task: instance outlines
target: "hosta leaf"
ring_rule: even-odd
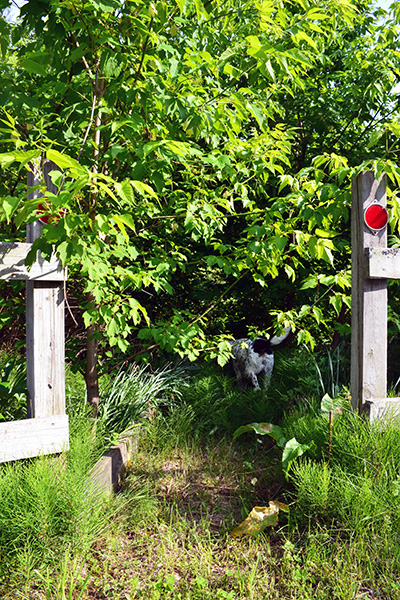
[[[320,410],[320,414],[324,416],[328,416],[331,411],[334,414],[342,414],[342,399],[339,397],[332,398],[326,393],[321,400]]]
[[[285,444],[286,440],[280,427],[269,423],[252,423],[247,425],[239,427],[233,434],[233,438],[235,439],[242,434],[247,432],[254,431],[258,435],[268,435],[274,439],[281,448]]]
[[[288,472],[293,461],[315,445],[314,443],[310,444],[301,444],[295,439],[297,438],[293,438],[287,442],[283,450],[282,461],[282,469],[287,477]]]

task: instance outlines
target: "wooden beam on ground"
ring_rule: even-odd
[[[43,454],[51,454],[66,451],[69,447],[69,438],[68,417],[64,413],[63,415],[54,415],[50,417],[36,419],[28,419],[19,421],[0,423],[0,463],[22,459],[29,458]]]
[[[0,243],[0,279],[13,280],[48,281],[63,281],[65,277],[65,273],[60,261],[54,256],[50,261],[44,260],[39,254],[35,263],[29,269],[25,264],[26,258],[33,244],[22,242],[10,242],[8,243]]]

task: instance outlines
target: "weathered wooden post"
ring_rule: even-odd
[[[64,280],[49,280],[45,281],[34,279],[27,281],[26,296],[26,341],[27,363],[28,417],[36,418],[65,413],[65,363],[64,348],[65,344],[64,323]],[[51,170],[59,170],[57,166],[50,161],[45,161],[38,167],[43,169],[43,175],[48,191],[56,192],[48,174]],[[41,235],[43,226],[38,220],[27,225],[27,242],[32,243]],[[41,183],[41,175],[32,171],[28,171],[28,191]],[[44,196],[38,190],[34,190],[27,198]]]
[[[400,277],[400,258],[399,249],[387,249],[386,174],[378,182],[372,172],[364,172],[352,181],[352,322],[351,345],[351,395],[353,408],[359,412],[368,411],[371,420],[380,418],[388,411],[400,411],[400,398],[387,398],[387,279]]]
[[[27,243],[0,243],[0,279],[21,279],[27,281],[26,295],[27,299],[26,325],[27,335],[26,352],[28,399],[28,420],[0,423],[0,462],[59,452],[67,449],[69,440],[68,418],[65,412],[64,337],[64,290],[65,274],[60,263],[55,257],[48,261],[43,260],[39,254],[36,261],[28,271],[25,260],[34,240],[41,235],[42,226],[38,221],[29,225],[27,229]],[[47,176],[49,170],[59,169],[54,163],[45,162],[44,165],[35,165],[39,169],[44,168],[45,183],[50,186],[51,182]],[[39,183],[41,178],[39,173],[30,173],[28,179],[28,190]],[[34,189],[32,197],[41,197],[38,191]]]

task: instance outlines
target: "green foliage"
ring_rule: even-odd
[[[318,517],[328,522],[345,523],[348,530],[357,533],[370,533],[390,529],[390,535],[395,535],[398,528],[399,517],[397,504],[395,500],[398,490],[397,454],[399,450],[398,444],[395,439],[398,434],[398,423],[394,421],[388,424],[384,431],[380,425],[369,425],[364,421],[354,416],[336,417],[334,424],[332,452],[330,464],[304,460],[293,468],[291,476],[296,489],[297,519]]]
[[[153,372],[145,367],[134,366],[127,370],[122,370],[114,377],[110,381],[103,392],[103,400],[99,410],[97,422],[104,438],[112,442],[150,419],[157,409],[174,406],[182,397],[184,387],[188,385],[188,375],[183,366],[179,365],[168,365]]]
[[[277,370],[286,369],[287,378],[277,371],[286,414],[278,428],[254,423],[246,429],[252,433],[232,444],[232,428],[237,420],[258,410],[269,416],[275,393],[243,395],[217,365],[207,365],[204,373],[190,368],[190,386],[173,368],[165,371],[163,377],[182,394],[171,400],[158,370],[150,376],[148,369],[140,371],[145,384],[158,380],[165,406],[158,405],[145,427],[118,500],[104,503],[91,493],[86,477],[102,450],[99,438],[95,440],[93,419],[85,417],[82,378],[67,370],[72,449],[60,459],[51,456],[0,467],[0,547],[3,559],[0,568],[1,596],[8,600],[38,596],[45,598],[128,597],[177,599],[250,598],[257,600],[295,597],[316,600],[349,599],[368,593],[396,599],[400,561],[399,543],[400,441],[398,420],[373,426],[350,411],[344,394],[341,409],[332,421],[332,440],[329,464],[327,459],[328,429],[327,413],[339,406],[337,401],[309,397],[312,375],[314,392],[319,387],[319,376],[308,353],[293,348],[284,362],[282,351],[277,354]],[[316,447],[294,461],[289,470],[289,481],[283,480],[275,441],[267,433],[290,440],[294,435],[301,445],[314,441]],[[265,530],[260,535],[240,540],[229,535],[235,525],[243,520],[253,499],[260,507],[253,513],[248,532],[255,526]],[[322,349],[318,363],[324,382],[331,368]],[[285,510],[289,504],[291,510],[278,528],[273,528],[279,510]],[[297,378],[296,397],[286,406],[286,396],[293,387],[293,378]],[[219,426],[213,436],[193,434],[208,433],[215,424]],[[266,433],[259,444],[253,433]],[[115,385],[114,393],[125,378],[121,374]],[[292,369],[286,361],[293,356]]]
[[[294,461],[308,450],[312,449],[315,445],[312,441],[308,444],[300,444],[294,437],[289,440],[286,439],[282,430],[279,426],[273,425],[269,423],[254,423],[238,428],[234,433],[234,439],[246,432],[253,431],[258,435],[268,435],[274,439],[279,447],[283,449],[282,456],[282,469],[287,479],[289,472],[291,466]]]
[[[44,575],[36,568],[34,572],[44,588],[45,593],[45,597],[49,600],[53,598],[59,598],[63,600],[73,600],[71,599],[81,600],[90,583],[91,574],[90,570],[86,577],[83,577],[81,571],[82,569],[77,558],[71,560],[70,553],[66,551],[59,570],[59,576],[56,584],[53,579],[54,575],[54,568],[47,567]],[[56,568],[58,572],[58,563]]]
[[[0,173],[2,235],[5,240],[22,236],[17,230],[36,218],[39,200],[26,200],[25,175],[37,158],[51,158],[61,170],[50,174],[57,192],[46,194],[45,204],[52,217],[66,211],[58,225],[48,224],[36,246],[48,257],[53,247],[69,269],[70,281],[83,309],[85,326],[99,324],[99,333],[116,351],[125,352],[134,339],[138,351],[155,345],[193,359],[212,354],[223,363],[228,356],[225,334],[249,309],[240,294],[239,281],[264,305],[265,317],[246,324],[261,329],[271,326],[271,314],[283,325],[293,325],[299,341],[311,346],[332,327],[344,335],[349,297],[349,234],[350,180],[355,168],[385,170],[397,186],[399,170],[392,158],[398,138],[396,94],[392,91],[397,81],[397,12],[380,23],[380,13],[366,3],[326,0],[318,7],[302,0],[291,2],[159,2],[149,6],[138,1],[121,4],[115,0],[80,2],[25,3],[19,24],[1,20]],[[284,293],[274,298],[270,287],[280,278]],[[294,307],[282,302],[289,289],[297,294]],[[394,194],[391,221],[395,227],[398,218]],[[235,307],[226,315],[227,302]]]
[[[99,497],[98,493],[89,483],[89,473],[98,455],[95,449],[92,423],[80,424],[79,433],[72,427],[71,449],[66,456],[54,457],[42,457],[29,461],[20,461],[2,465],[0,472],[1,507],[0,512],[0,544],[3,557],[7,557],[8,564],[12,565],[26,548],[29,550],[33,564],[56,557],[61,557],[69,547],[77,553],[86,552],[97,538],[105,532],[109,516],[104,503]]]
[[[282,415],[284,402],[267,396],[263,391],[250,389],[245,391],[238,389],[235,377],[221,373],[220,367],[211,364],[191,377],[190,385],[183,390],[182,403],[187,409],[191,416],[186,417],[187,421],[186,426],[190,428],[191,434],[200,437],[214,435],[231,435],[243,422],[264,419],[279,419]]]
[[[11,360],[2,366],[2,370],[0,384],[0,421],[18,420],[26,417],[27,396],[26,377],[26,370],[25,366],[21,361]]]

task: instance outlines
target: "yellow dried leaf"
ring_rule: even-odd
[[[238,526],[232,530],[231,535],[234,537],[238,537],[242,535],[257,535],[263,531],[266,527],[276,525],[278,518],[279,511],[289,512],[289,508],[286,504],[276,501],[270,501],[268,507],[254,507],[245,520]]]

